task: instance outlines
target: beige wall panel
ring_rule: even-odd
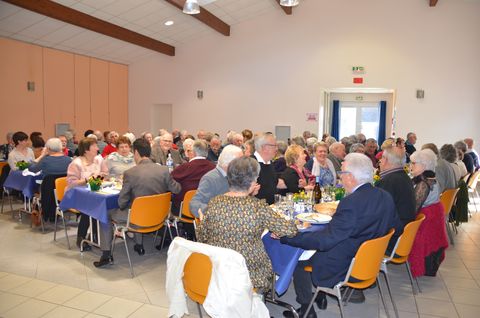
[[[105,130],[109,130],[109,122],[108,99],[108,78],[109,80],[108,71],[108,62],[90,58],[90,79],[91,101],[91,115],[92,125],[90,128],[95,130],[98,129],[103,131]]]
[[[83,136],[83,132],[91,127],[91,109],[90,102],[91,98],[90,91],[90,58],[85,56],[75,55],[75,104],[74,108],[75,112],[75,118],[73,126],[79,136]]]
[[[43,90],[42,67],[42,48],[38,46],[28,44],[3,38],[0,38],[0,142],[5,143],[5,134],[9,131],[16,131],[21,130],[29,133],[32,131],[44,131]],[[32,93],[27,90],[27,81],[33,81],[35,84],[35,89]]]
[[[128,131],[128,66],[113,63],[109,63],[109,119],[110,129],[115,130],[122,134]]]
[[[52,49],[44,48],[44,95],[45,117],[45,129],[44,134],[48,137],[55,136],[55,123],[68,123],[73,127],[74,121],[75,85],[74,80],[74,54]]]

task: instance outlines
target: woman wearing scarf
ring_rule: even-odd
[[[117,146],[117,151],[110,154],[107,157],[104,161],[104,165],[105,164],[111,177],[120,178],[123,176],[124,171],[125,171],[136,165],[131,150],[131,143],[130,139],[124,136],[118,137]]]
[[[324,142],[319,142],[314,145],[314,157],[305,165],[305,169],[310,178],[311,182],[315,181],[316,177],[320,177],[320,186],[323,187],[333,185],[335,185],[336,181],[336,172],[332,162],[327,158],[328,150],[328,145]]]
[[[306,156],[304,150],[301,146],[297,145],[290,145],[287,149],[285,156],[287,167],[282,174],[281,177],[284,181],[287,187],[286,192],[297,193],[303,190],[312,190],[314,186],[312,183],[309,184],[307,177],[304,172],[304,166],[306,162]]]

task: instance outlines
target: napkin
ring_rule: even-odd
[[[22,171],[22,175],[25,176],[36,176],[40,175],[42,171],[40,171],[36,173],[30,171],[27,169],[29,168],[25,169]]]

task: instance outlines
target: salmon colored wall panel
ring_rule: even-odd
[[[108,78],[109,80],[108,71],[108,62],[91,58],[90,61],[90,81],[91,103],[91,115],[92,125],[91,129],[96,130],[109,130],[109,122],[108,99]]]
[[[0,142],[5,143],[5,136],[8,131],[17,131],[21,130],[27,133],[34,131],[44,131],[44,125],[43,94],[42,63],[42,48],[37,46],[3,38],[0,38]],[[35,84],[35,90],[31,92],[27,90],[27,82],[32,80]]]
[[[82,136],[84,131],[91,128],[92,124],[91,125],[90,86],[90,59],[91,58],[79,55],[75,55],[75,109],[75,118],[73,127],[78,134],[78,136]]]
[[[128,131],[128,66],[113,63],[109,63],[109,119],[110,129],[117,131],[122,134]]]
[[[45,118],[45,125],[44,134],[49,137],[55,136],[55,124],[60,123],[69,123],[72,127],[74,124],[75,82],[74,81],[74,54],[52,49],[44,48],[44,96]]]

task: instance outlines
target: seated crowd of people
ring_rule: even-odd
[[[300,316],[317,317],[314,308],[306,312],[312,296],[312,286],[331,287],[345,277],[352,258],[363,241],[383,236],[392,228],[396,230],[387,249],[391,250],[406,225],[422,212],[426,217],[415,241],[410,260],[413,277],[424,275],[435,276],[448,246],[440,196],[445,190],[457,188],[464,178],[480,168],[478,154],[474,149],[473,139],[469,138],[438,147],[431,142],[416,150],[416,133],[409,133],[405,138],[388,138],[379,146],[376,140],[359,134],[343,138],[339,141],[325,133],[320,140],[309,131],[286,142],[277,140],[273,133],[254,133],[246,128],[241,134],[230,130],[224,144],[219,135],[201,130],[195,137],[186,131],[167,131],[162,129],[155,138],[149,131],[136,138],[131,132],[121,135],[116,132],[85,131],[84,138],[77,141],[73,130],[44,142],[41,133],[35,132],[29,136],[22,131],[7,135],[7,143],[0,148],[11,170],[18,170],[17,162],[24,161],[30,163],[29,170],[33,172],[42,171],[43,175],[67,176],[67,190],[79,186],[85,186],[91,176],[108,176],[124,182],[118,200],[119,210],[108,211],[110,218],[116,222],[126,222],[131,204],[136,197],[172,192],[172,215],[178,215],[185,192],[196,189],[196,194],[190,202],[190,211],[201,221],[196,231],[186,223],[184,228],[187,237],[209,244],[236,250],[245,257],[253,286],[262,292],[271,289],[272,267],[262,244],[261,235],[266,228],[284,244],[317,251],[309,260],[299,262],[293,278]],[[341,184],[348,194],[340,203],[326,230],[319,232],[299,232],[293,220],[284,219],[270,207],[276,194],[296,193],[313,189],[316,181],[323,187]],[[101,268],[113,262],[111,252],[112,225],[101,223],[101,259],[93,264]],[[78,228],[77,245],[87,236],[88,216],[81,214]],[[145,253],[142,235],[136,235],[134,249],[140,256]],[[325,309],[327,305],[325,294],[320,293],[316,300],[318,309]],[[364,302],[362,290],[356,290],[350,298],[351,302]],[[303,271],[306,265],[312,265],[313,273]],[[52,215],[44,215],[45,221],[52,221]],[[285,311],[284,317],[294,317],[290,311]]]

